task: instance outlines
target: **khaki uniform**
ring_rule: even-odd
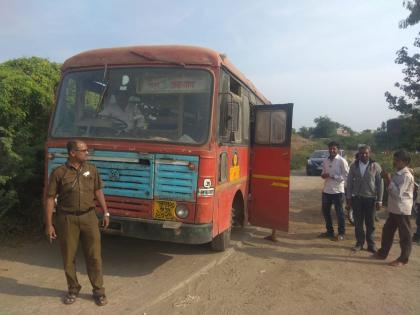
[[[75,259],[79,242],[80,240],[85,258],[88,276],[93,288],[93,295],[104,295],[101,250],[101,241],[98,220],[95,211],[95,196],[94,192],[102,188],[103,184],[95,166],[86,162],[82,164],[78,171],[67,162],[66,164],[58,167],[51,173],[48,191],[48,197],[57,197],[57,215],[56,220],[58,233],[68,287],[68,292],[77,294],[81,288],[76,275]]]

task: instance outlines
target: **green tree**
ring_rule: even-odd
[[[307,139],[309,139],[312,135],[313,131],[313,127],[308,127],[302,126],[304,127],[299,128],[298,134],[303,137]]]
[[[401,136],[399,140],[400,145],[410,149],[420,149],[420,117],[420,55],[418,51],[420,47],[420,37],[415,37],[414,46],[417,52],[412,55],[408,54],[408,47],[403,47],[397,51],[397,57],[395,62],[403,66],[402,72],[405,76],[402,83],[398,82],[394,84],[404,94],[399,96],[392,95],[390,92],[386,92],[385,95],[389,108],[397,111],[404,115],[401,128]],[[409,16],[404,20],[400,22],[400,27],[405,28],[409,26],[414,25],[420,21],[420,0],[414,1],[407,1],[402,4],[410,11]]]
[[[340,124],[331,120],[328,116],[321,116],[319,117],[314,119],[314,121],[316,125],[313,129],[312,133],[314,137],[319,138],[327,138],[335,136],[337,128],[340,127]]]
[[[0,206],[0,219],[7,213],[12,211],[15,215],[25,218],[29,221],[34,219],[39,212],[34,212],[34,208],[40,210],[43,182],[44,158],[43,150],[48,126],[48,120],[54,100],[54,89],[58,82],[60,74],[59,65],[40,58],[33,57],[11,60],[0,64]]]
[[[416,0],[414,1],[405,1],[403,2],[403,6],[407,8],[410,12],[409,16],[405,19],[400,22],[399,26],[402,28],[407,28],[408,26],[412,26],[416,24],[420,21],[420,0]]]

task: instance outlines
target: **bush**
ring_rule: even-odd
[[[7,220],[16,224],[23,224],[33,222],[39,223],[39,216],[42,205],[41,199],[43,183],[44,157],[43,151],[48,127],[48,122],[54,98],[54,88],[58,83],[60,75],[59,65],[40,58],[33,57],[11,60],[0,64],[0,199],[1,206],[0,215],[0,222],[8,215],[19,220]]]

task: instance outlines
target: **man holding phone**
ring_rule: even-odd
[[[60,244],[68,287],[68,291],[63,300],[64,304],[73,304],[82,288],[77,279],[75,265],[75,259],[80,238],[86,262],[88,276],[93,288],[93,296],[97,305],[102,306],[107,304],[103,282],[101,248],[101,243],[98,219],[95,210],[95,198],[99,203],[104,213],[102,225],[106,229],[109,224],[109,214],[102,189],[103,185],[98,172],[95,166],[87,162],[88,150],[86,143],[77,140],[67,142],[68,159],[66,163],[53,170],[50,176],[45,207],[45,232],[50,242],[59,237]],[[56,207],[57,234],[52,221],[54,207]],[[57,199],[57,205],[54,204]]]
[[[344,186],[348,173],[349,169],[347,161],[339,155],[339,144],[333,141],[328,144],[329,157],[324,160],[321,176],[324,180],[324,186],[322,194],[322,212],[325,220],[326,228],[326,232],[320,234],[320,237],[334,238],[334,231],[331,214],[331,208],[333,203],[337,215],[338,227],[338,233],[335,240],[340,241],[344,240],[345,230],[345,218],[343,209],[344,191]]]

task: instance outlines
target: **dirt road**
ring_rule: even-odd
[[[16,248],[0,246],[0,314],[309,314],[420,314],[420,248],[415,244],[409,265],[399,269],[389,266],[384,262],[370,259],[367,251],[354,253],[350,249],[354,244],[353,228],[348,224],[346,241],[338,242],[317,238],[318,233],[324,229],[320,212],[320,199],[321,179],[317,177],[292,176],[291,228],[289,233],[280,233],[279,242],[274,244],[263,239],[270,231],[249,226],[233,233],[232,248],[223,253],[214,253],[202,246],[190,246],[105,236],[103,240],[103,247],[105,282],[109,297],[109,305],[99,309],[90,297],[90,287],[82,261],[79,257],[80,280],[83,286],[82,295],[74,305],[68,306],[62,305],[60,301],[65,284],[58,247],[44,242],[28,242]],[[382,226],[386,213],[382,212],[376,235],[378,246]],[[399,252],[399,245],[395,242],[389,260],[396,258]]]

